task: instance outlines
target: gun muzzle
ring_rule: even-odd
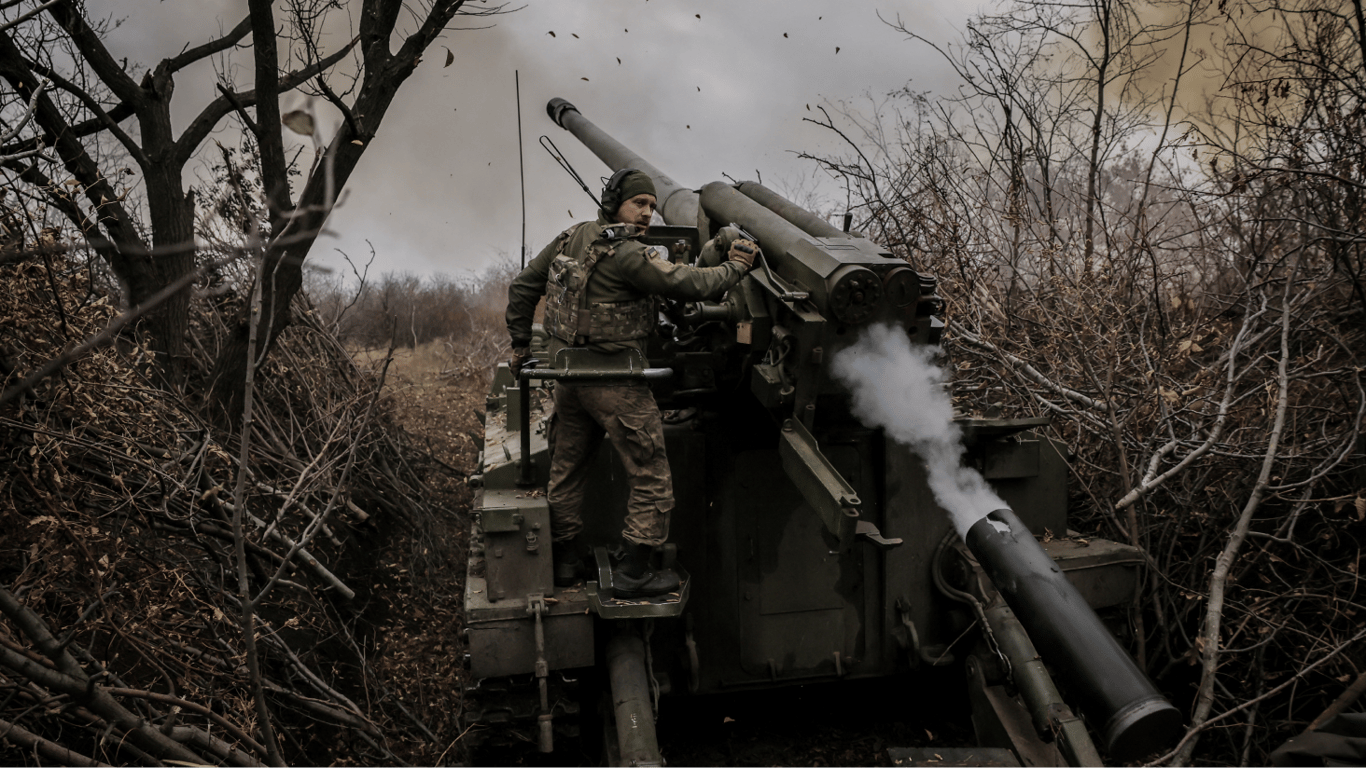
[[[1162,695],[1111,634],[1070,581],[1015,514],[1009,508],[994,511],[968,529],[966,543],[1027,632],[1041,656],[1070,693],[1082,715],[1101,731],[1103,745],[1112,759],[1122,762],[1135,761],[1172,745],[1182,730],[1182,715]]]

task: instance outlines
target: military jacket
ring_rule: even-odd
[[[589,244],[583,253],[570,254],[567,247],[578,228],[570,230],[557,239],[557,249],[549,269],[544,320],[544,328],[548,334],[572,346],[636,340],[647,337],[654,326],[654,299],[648,296],[618,302],[593,302],[588,298],[587,285],[600,261],[614,258],[618,249],[624,250],[636,247],[640,230],[633,225],[621,224],[604,229],[600,238]]]
[[[639,241],[639,236],[608,238],[629,225],[611,224],[600,216],[597,221],[580,223],[560,234],[535,257],[510,285],[506,321],[513,347],[530,345],[533,316],[540,297],[546,294],[552,271],[562,272],[565,258],[586,262],[591,252],[596,256],[596,265],[587,273],[582,298],[589,307],[605,308],[600,318],[610,327],[604,336],[610,340],[595,340],[590,332],[587,338],[563,339],[564,344],[583,346],[591,351],[608,354],[634,348],[644,353],[644,335],[632,338],[631,324],[636,323],[631,304],[655,296],[687,301],[714,300],[739,281],[746,272],[742,264],[727,262],[715,267],[697,267],[672,263],[658,256]],[[554,325],[557,321],[548,316],[547,325]],[[557,256],[561,257],[561,267],[555,266]],[[568,318],[558,320],[562,328]],[[653,327],[652,311],[648,323]]]

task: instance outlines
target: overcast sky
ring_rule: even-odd
[[[502,254],[517,259],[523,235],[514,72],[520,72],[526,188],[526,241],[533,254],[562,229],[593,214],[593,204],[536,142],[545,133],[562,149],[596,193],[608,170],[571,135],[548,120],[544,104],[557,95],[574,103],[584,116],[683,184],[699,187],[727,173],[740,180],[761,175],[770,186],[788,189],[816,176],[814,166],[794,153],[837,150],[836,137],[804,120],[818,104],[883,95],[909,84],[915,89],[947,94],[955,87],[949,71],[934,52],[889,27],[877,18],[900,18],[934,41],[956,40],[975,3],[937,0],[526,0],[525,8],[489,20],[457,19],[455,26],[492,25],[485,29],[448,32],[405,84],[349,185],[344,204],[328,222],[336,237],[320,240],[309,257],[312,264],[347,270],[338,249],[364,261],[372,243],[377,254],[371,272],[402,271],[459,275],[480,270]],[[111,36],[110,47],[147,65],[233,25],[246,14],[243,0],[188,2],[124,0],[116,5],[126,20]],[[177,80],[178,117],[185,122],[212,97],[212,72],[206,71]],[[311,107],[295,95],[285,109]],[[340,33],[324,47],[344,42]],[[445,47],[455,56],[447,68]]]

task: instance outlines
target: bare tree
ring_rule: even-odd
[[[286,3],[281,20],[270,0],[250,0],[246,17],[219,38],[187,44],[180,53],[156,63],[138,79],[103,43],[104,28],[75,0],[48,3],[9,5],[9,28],[0,29],[0,76],[9,87],[0,99],[34,101],[36,133],[1,145],[2,164],[18,182],[62,213],[118,275],[132,307],[151,303],[153,296],[195,271],[195,198],[182,179],[210,135],[227,124],[242,127],[255,149],[247,173],[260,180],[266,203],[260,234],[264,242],[262,355],[268,352],[290,319],[289,304],[302,283],[302,263],[339,193],[374,138],[397,92],[456,15],[488,16],[502,11],[502,5],[466,9],[464,0],[440,0],[415,6],[398,0],[365,0],[351,34],[329,48],[321,33],[332,4],[303,0]],[[304,88],[337,108],[344,120],[294,194],[289,179],[293,165],[283,150],[280,96]],[[216,95],[201,94],[205,104],[184,130],[177,133],[171,119],[178,73],[244,46],[250,48],[253,86],[240,87],[221,74]],[[149,309],[147,326],[168,383],[183,383],[189,292],[178,289]],[[244,315],[212,366],[208,380],[214,400],[225,415],[240,414],[247,362],[248,318]],[[122,163],[135,165],[142,179],[137,196],[129,199]],[[44,78],[53,84],[52,94],[38,92]],[[50,161],[38,150],[46,148],[56,156]],[[145,200],[145,211],[137,211],[134,200]]]

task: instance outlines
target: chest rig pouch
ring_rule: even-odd
[[[579,259],[566,253],[568,244],[581,225],[577,225],[560,236],[555,257],[550,266],[548,274],[544,326],[548,333],[572,345],[581,346],[589,343],[629,341],[646,337],[652,326],[653,302],[649,296],[625,301],[588,303],[587,284],[600,260],[614,257],[618,248],[640,231],[633,225],[618,224],[605,229],[602,238],[590,244]]]

